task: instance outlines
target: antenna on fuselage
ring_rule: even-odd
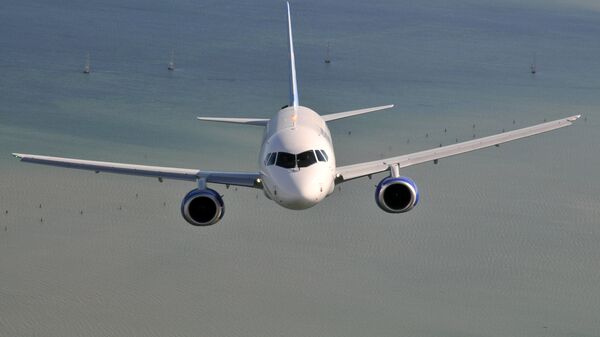
[[[297,83],[295,61],[294,48],[293,44],[290,6],[289,2],[286,2],[287,4],[288,31],[289,53],[290,60],[289,64],[290,68],[289,73],[290,84],[289,93],[289,106],[296,108],[299,106],[298,92]]]

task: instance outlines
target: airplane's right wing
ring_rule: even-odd
[[[414,165],[464,153],[535,135],[571,125],[575,121],[581,116],[579,115],[569,117],[528,127],[473,140],[431,149],[410,154],[373,161],[338,167],[336,173],[336,183],[341,183],[349,180],[382,172],[389,170],[391,166],[397,165],[399,169]]]
[[[68,158],[37,155],[13,153],[14,156],[25,162],[54,166],[94,171],[97,173],[103,172],[141,176],[154,177],[162,181],[162,179],[170,179],[196,181],[200,179],[204,179],[209,183],[242,186],[247,187],[262,188],[259,173],[245,172],[231,172],[203,171],[196,169],[190,169],[142,165],[110,162],[96,161]]]

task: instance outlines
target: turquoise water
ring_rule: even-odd
[[[284,4],[279,1],[240,2],[130,1],[79,2],[9,1],[0,5],[0,299],[0,336],[216,336],[600,336],[600,247],[600,162],[599,133],[600,9],[594,2],[432,1],[417,4],[401,1],[308,1],[292,3],[301,103],[323,113],[394,103],[394,110],[331,123],[338,161],[347,164],[424,149],[580,113],[584,115],[574,126],[538,137],[406,169],[403,173],[416,180],[421,190],[421,204],[408,214],[390,215],[379,210],[373,200],[374,186],[383,176],[353,181],[316,207],[300,212],[282,209],[253,190],[216,187],[224,195],[227,211],[223,221],[208,229],[189,226],[179,215],[179,202],[193,184],[92,173],[21,164],[10,156],[11,151],[214,170],[256,170],[261,129],[196,122],[196,115],[268,117],[287,101],[287,65]],[[173,49],[178,69],[170,74],[165,68]],[[527,70],[535,52],[539,72],[532,77]],[[332,64],[323,64],[326,43],[331,42]],[[89,50],[93,74],[81,74]]]

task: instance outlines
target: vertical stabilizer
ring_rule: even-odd
[[[299,104],[297,83],[295,62],[295,58],[293,42],[290,8],[289,2],[287,2],[288,29],[288,35],[290,58],[290,74],[289,72],[290,80],[289,105],[297,108]]]

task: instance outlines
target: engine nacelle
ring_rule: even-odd
[[[181,205],[181,211],[182,215],[187,222],[195,226],[209,226],[214,224],[221,220],[224,215],[225,209],[223,200],[217,191],[208,188],[206,189],[195,189],[186,194]]]
[[[387,177],[380,182],[377,187],[375,193],[375,199],[378,206],[383,210],[389,213],[401,213],[409,211],[417,205],[419,200],[419,195],[418,188],[414,181],[407,177]]]

